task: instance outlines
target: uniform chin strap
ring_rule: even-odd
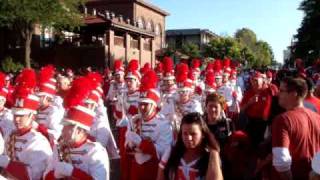
[[[151,104],[151,106],[148,112],[147,113],[147,114],[144,119],[144,120],[148,121],[148,120],[152,119],[157,112],[157,110],[154,104]]]

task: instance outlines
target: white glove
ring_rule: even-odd
[[[55,164],[54,171],[54,175],[56,178],[60,178],[69,177],[72,175],[73,170],[73,166],[71,164],[64,162],[58,162]]]
[[[6,168],[8,165],[10,161],[10,158],[6,155],[0,155],[0,167]]]
[[[128,131],[126,134],[126,141],[129,142],[133,143],[134,145],[139,146],[142,140],[140,136],[136,133],[131,131]]]

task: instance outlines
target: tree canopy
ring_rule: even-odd
[[[30,55],[31,51],[30,47],[34,31],[37,24],[41,25],[43,27],[53,27],[57,30],[66,28],[71,29],[77,27],[81,25],[82,19],[81,13],[79,11],[80,5],[84,3],[85,0],[65,0],[61,1],[53,0],[0,0],[0,26],[5,26],[17,30],[25,41],[25,63],[27,67],[30,67]]]
[[[235,59],[239,60],[242,64],[246,64],[249,67],[262,67],[270,65],[274,61],[274,57],[273,52],[271,46],[267,42],[260,40],[258,41],[255,33],[251,30],[246,28],[242,28],[235,33],[234,37],[220,37],[211,41],[205,49],[204,55],[208,57],[218,58],[222,59],[226,57]]]
[[[304,17],[296,35],[295,34],[296,41],[293,47],[291,47],[291,50],[293,54],[293,58],[292,60],[296,58],[300,58],[304,60],[307,66],[313,63],[316,59],[320,57],[320,25],[319,21],[320,17],[320,1],[316,0],[303,0],[300,5],[299,10],[302,10],[304,13]]]

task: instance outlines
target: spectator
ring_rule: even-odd
[[[307,78],[306,81],[308,89],[307,95],[304,102],[306,102],[313,106],[317,113],[320,113],[320,99],[318,99],[318,98],[314,96],[314,92],[315,88],[313,81],[311,78]]]
[[[311,169],[311,159],[320,149],[320,115],[309,110],[303,107],[303,101],[307,93],[307,84],[303,79],[297,78],[287,78],[280,82],[279,95],[279,105],[287,111],[274,118],[272,125],[272,141],[273,167],[277,170],[273,172],[272,179],[308,179],[308,175]]]
[[[173,148],[171,152],[168,150],[163,157],[159,165],[158,180],[169,179],[211,179],[218,180],[223,179],[222,174],[220,167],[219,150],[218,144],[215,140],[214,136],[210,133],[208,128],[204,121],[199,113],[190,113],[183,117],[180,130],[176,144]]]

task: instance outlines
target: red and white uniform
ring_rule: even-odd
[[[90,135],[95,138],[96,141],[102,144],[102,146],[107,148],[108,156],[109,154],[110,159],[114,159],[119,158],[118,150],[116,142],[111,130],[107,114],[107,110],[102,101],[103,100],[100,100],[97,107],[95,111],[96,114],[93,120],[93,124],[90,129]]]
[[[227,106],[230,107],[233,103],[233,90],[230,84],[228,83],[227,83],[223,85],[217,89],[217,92],[225,98]]]
[[[170,123],[161,114],[157,113],[154,117],[146,121],[141,119],[139,114],[134,119],[133,129],[127,131],[126,138],[126,144],[128,148],[134,148],[133,152],[135,160],[133,162],[130,175],[133,179],[155,179],[157,174],[157,170],[158,164],[166,149],[170,148],[173,141],[173,135]]]
[[[123,83],[116,83],[115,81],[111,81],[111,84],[109,90],[107,94],[107,100],[113,102],[117,101],[118,99],[118,97],[123,96],[123,95],[127,88],[126,89],[126,85],[123,81]]]
[[[121,175],[121,179],[125,180],[129,178],[131,165],[131,161],[133,160],[133,157],[127,154],[125,147],[126,136],[127,128],[128,124],[132,124],[132,119],[137,113],[138,115],[138,108],[140,92],[138,91],[137,91],[133,93],[126,93],[123,99],[123,101],[118,101],[116,105],[115,106],[115,114],[114,112],[117,121],[116,125],[118,128],[119,132],[118,141],[120,152],[120,157]]]
[[[63,126],[62,126],[61,122],[64,115],[64,109],[63,111],[58,108],[58,107],[53,105],[49,105],[47,108],[39,110],[37,115],[36,116],[36,121],[34,122],[38,123],[38,126],[43,126],[46,128],[49,135],[50,139],[53,138],[54,141],[58,140],[59,136],[60,137]]]
[[[122,99],[117,101],[115,107],[115,114],[114,112],[117,121],[116,126],[119,127],[127,127],[128,121],[132,119],[132,117],[138,114],[138,108],[140,92],[138,91],[133,92],[135,93],[131,93],[125,92]]]
[[[4,108],[0,113],[0,127],[2,135],[5,136],[9,135],[9,133],[16,129],[16,128],[13,121],[13,115],[10,109]]]
[[[17,161],[24,164],[24,166],[27,170],[28,175],[29,179],[41,179],[46,167],[48,166],[48,160],[52,155],[52,151],[49,143],[47,139],[39,132],[35,130],[31,129],[30,131],[22,135],[19,135],[14,132],[9,136],[5,138],[6,143],[5,154],[9,156],[10,161],[6,169],[10,169],[16,160]],[[16,173],[18,174],[23,172],[16,168],[16,172],[10,172],[11,174]]]
[[[160,113],[167,117],[174,113],[174,105],[177,94],[177,88],[175,85],[169,90],[171,91],[166,92],[162,92],[161,97],[161,108]]]
[[[197,112],[201,114],[203,114],[203,110],[202,107],[201,102],[200,102],[196,99],[193,98],[188,101],[189,102],[183,103],[179,103],[179,99],[175,104],[175,108],[178,114],[180,114],[181,118],[185,115],[189,113]]]
[[[60,173],[56,172],[54,165],[61,163],[59,157],[61,155],[64,157],[66,162],[65,169],[71,169],[69,171],[71,179],[86,179],[105,180],[109,180],[109,160],[108,155],[104,147],[100,143],[94,142],[87,140],[86,142],[78,147],[65,150],[60,149],[60,154],[59,156],[57,147],[54,147],[54,152],[52,158],[50,158],[50,163],[46,170],[44,176],[46,180],[56,179]],[[64,177],[61,174],[60,177]]]

